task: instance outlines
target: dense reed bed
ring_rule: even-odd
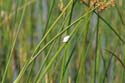
[[[125,11],[124,0],[64,0],[0,0],[0,83],[125,83],[125,44]]]

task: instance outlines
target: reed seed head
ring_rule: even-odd
[[[62,12],[64,7],[63,1],[61,0],[60,0],[58,5],[60,12]]]
[[[109,7],[115,6],[115,1],[114,0],[110,0],[105,2],[106,1],[94,0],[80,0],[80,2],[84,3],[88,3],[89,6],[92,7],[98,6],[97,11],[100,12],[101,12]]]

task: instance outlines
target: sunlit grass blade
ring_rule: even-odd
[[[8,58],[7,63],[4,74],[3,73],[2,83],[4,83],[7,71],[9,65],[12,57],[14,48],[16,43],[19,32],[20,32],[21,26],[25,12],[26,8],[26,6],[23,10],[21,18],[18,26],[15,34],[14,35],[14,40],[13,41],[11,50]]]
[[[39,43],[36,47],[34,51],[33,52],[32,57],[38,49],[41,44],[45,39],[50,32],[54,27],[59,20],[64,14],[65,12],[71,4],[72,2],[72,0],[70,0],[66,7],[64,8],[62,12],[57,18],[48,30],[43,37]]]

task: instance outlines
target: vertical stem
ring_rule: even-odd
[[[98,18],[99,13],[98,12],[97,19],[97,26],[96,37],[96,41],[95,54],[95,63],[94,76],[94,83],[96,83],[96,75],[97,77],[96,72],[97,65],[96,64],[97,60],[97,56],[98,46],[98,40],[99,28],[99,16]]]

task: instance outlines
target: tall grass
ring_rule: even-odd
[[[0,82],[3,83],[123,83],[125,80],[125,44],[124,46],[125,40],[124,38],[125,34],[124,26],[125,24],[125,20],[123,19],[125,14],[124,10],[125,8],[123,4],[124,0],[115,1],[115,6],[103,8],[100,10],[100,5],[95,5],[98,3],[94,3],[94,5],[90,5],[89,0],[82,1],[84,0],[1,0],[0,3],[0,68]],[[62,40],[67,36],[70,36],[66,43]],[[101,5],[102,7],[105,5]]]

